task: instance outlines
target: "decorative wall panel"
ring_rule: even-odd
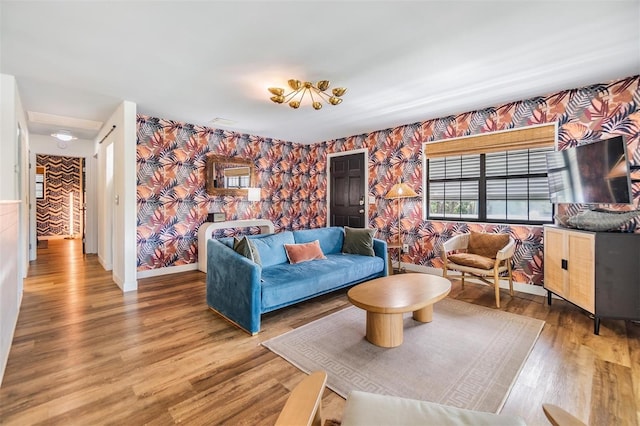
[[[206,219],[209,212],[223,211],[227,220],[262,218],[272,220],[277,231],[322,226],[309,214],[324,204],[324,196],[320,197],[316,194],[319,185],[310,183],[309,166],[303,163],[308,157],[309,147],[299,144],[266,139],[151,117],[138,116],[137,159],[137,222],[138,270],[197,263],[197,230]],[[233,158],[251,159],[255,165],[258,184],[263,194],[261,202],[248,202],[246,197],[220,196],[209,197],[205,189],[205,158],[208,153]],[[218,230],[214,236],[231,235],[247,230]]]
[[[37,236],[64,236],[82,233],[82,196],[82,158],[56,156],[36,154],[36,166],[45,166],[45,198],[36,200],[36,222]],[[70,221],[71,214],[73,214],[73,222],[71,230]],[[70,197],[72,197],[72,207],[70,211]]]
[[[443,240],[468,230],[509,232],[517,242],[514,277],[517,282],[542,285],[542,227],[456,222],[423,221],[422,190],[422,143],[544,123],[559,122],[559,148],[576,144],[578,140],[596,139],[606,134],[622,134],[627,138],[630,160],[640,165],[639,141],[640,137],[640,75],[613,82],[586,87],[484,109],[310,145],[274,140],[143,116],[138,116],[138,270],[193,263],[197,260],[196,238],[198,225],[204,222],[209,211],[224,211],[227,220],[263,218],[273,221],[277,230],[320,227],[326,224],[326,177],[327,154],[365,148],[369,151],[369,196],[375,200],[369,211],[369,225],[378,229],[380,238],[396,238],[398,227],[395,203],[383,197],[399,178],[411,185],[421,197],[403,200],[401,224],[411,251],[402,257],[404,262],[440,268],[440,247]],[[204,156],[209,152],[224,156],[250,158],[254,161],[262,194],[262,202],[252,203],[241,197],[209,197],[204,190]],[[635,184],[633,189],[636,206],[640,198],[640,186]],[[225,230],[220,235],[233,235],[236,230]],[[637,223],[633,223],[629,230],[638,231]]]
[[[363,144],[369,150],[370,172],[369,192],[376,200],[376,208],[370,210],[370,226],[378,229],[380,238],[396,239],[398,231],[395,201],[384,199],[384,195],[399,178],[409,183],[421,197],[402,201],[401,224],[405,242],[410,245],[410,252],[402,257],[404,262],[439,268],[441,264],[441,243],[455,234],[472,231],[507,232],[516,240],[517,248],[515,259],[514,279],[519,282],[541,285],[543,277],[542,261],[543,255],[542,227],[457,222],[423,221],[421,143],[546,123],[558,122],[558,148],[562,149],[583,142],[620,134],[626,137],[631,165],[640,165],[640,76],[634,76],[617,81],[555,93],[550,95],[423,122],[322,143],[312,147],[329,153],[358,147]],[[640,203],[640,184],[633,184],[635,207]],[[627,227],[629,231],[640,232],[637,219]],[[565,205],[562,209],[577,210],[585,207],[579,205]]]

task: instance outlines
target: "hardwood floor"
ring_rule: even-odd
[[[139,291],[123,294],[99,264],[96,256],[82,256],[79,240],[50,240],[48,249],[40,249],[25,284],[22,306],[0,394],[0,424],[14,425],[41,424],[190,424],[273,424],[291,389],[305,376],[302,372],[261,346],[260,342],[348,306],[345,290],[263,316],[263,332],[251,337],[208,310],[205,300],[205,275],[197,271],[139,280]],[[522,416],[529,425],[548,424],[540,406],[545,401],[559,405],[591,425],[637,425],[640,403],[640,324],[610,320],[602,321],[600,337],[592,334],[593,323],[581,310],[559,299],[549,308],[542,297],[518,293],[512,298],[503,292],[503,310],[544,320],[546,324],[502,411]],[[492,289],[468,283],[463,292],[455,280],[450,297],[490,307],[495,306]],[[324,396],[325,417],[340,419],[345,400],[327,389]]]

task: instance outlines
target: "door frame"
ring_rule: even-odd
[[[364,157],[363,165],[365,165],[364,170],[364,180],[365,184],[364,195],[364,208],[365,228],[368,228],[369,220],[369,168],[368,149],[364,148],[352,150],[327,154],[326,162],[327,176],[327,203],[326,226],[330,227],[331,203],[331,178],[330,159],[332,158],[345,156],[362,153]]]
[[[29,260],[36,260],[37,256],[37,237],[35,185],[36,155],[44,155],[64,157],[84,158],[85,162],[86,183],[86,215],[81,219],[85,222],[86,232],[86,251],[90,254],[97,253],[97,211],[96,201],[97,191],[95,185],[95,180],[97,176],[97,164],[94,157],[88,154],[82,149],[74,149],[74,146],[70,146],[68,152],[55,151],[55,148],[47,149],[42,149],[39,141],[36,146],[32,146],[29,154],[29,158],[32,165],[29,171],[30,189],[31,202],[29,208],[29,224],[30,230],[29,240],[31,247],[29,254]],[[81,143],[86,142],[82,139]]]

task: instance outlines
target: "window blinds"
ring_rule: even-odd
[[[556,127],[555,123],[538,126],[534,126],[523,128],[450,139],[434,142],[425,143],[424,148],[424,153],[428,159],[442,157],[460,155],[479,154],[503,151],[529,149],[550,147],[554,147],[556,138]]]

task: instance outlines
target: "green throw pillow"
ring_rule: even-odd
[[[251,260],[256,264],[261,265],[261,261],[258,250],[253,241],[244,236],[241,240],[234,236],[234,243],[233,247],[236,252],[246,257]]]
[[[342,251],[343,253],[356,254],[371,256],[375,256],[373,245],[373,237],[376,231],[375,229],[361,228],[352,228],[344,226],[345,233]]]

